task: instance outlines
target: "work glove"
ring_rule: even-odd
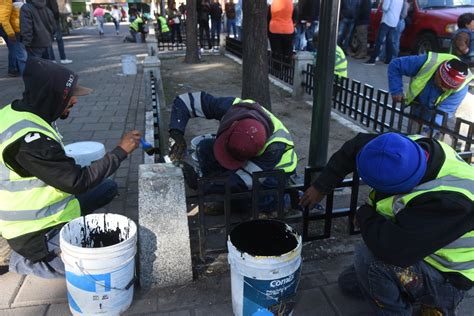
[[[186,151],[187,147],[184,137],[183,133],[180,131],[174,129],[170,131],[169,144],[170,142],[170,152],[169,156],[172,162],[177,162],[181,161]]]

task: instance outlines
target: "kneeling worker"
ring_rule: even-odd
[[[116,182],[106,179],[117,170],[123,160],[139,146],[140,132],[134,131],[125,134],[116,148],[89,166],[81,168],[73,159],[66,156],[60,134],[56,130],[54,122],[58,119],[66,119],[79,96],[89,94],[92,90],[78,85],[78,75],[64,67],[43,59],[28,58],[23,78],[25,87],[23,99],[14,101],[0,110],[0,219],[0,233],[13,250],[9,264],[10,271],[20,274],[32,274],[46,278],[60,277],[64,275],[64,265],[59,256],[59,230],[66,223],[82,215],[88,214],[110,202],[118,192]]]
[[[341,149],[332,156],[327,166],[301,199],[300,204],[306,207],[319,202],[341,182],[345,175],[355,171],[373,190],[369,195],[369,202],[357,210],[356,219],[360,227],[364,243],[356,247],[354,264],[339,276],[339,285],[344,292],[351,295],[366,298],[374,310],[374,315],[412,315],[413,303],[421,303],[422,315],[453,315],[465,292],[474,286],[474,178],[474,167],[463,161],[453,149],[443,142],[420,136],[404,136],[393,132],[380,135],[360,134],[343,145]]]
[[[269,111],[254,101],[230,97],[217,98],[205,92],[196,92],[179,95],[173,102],[169,131],[173,143],[170,156],[173,161],[181,160],[186,149],[186,144],[183,136],[188,122],[190,118],[201,117],[220,121],[216,139],[204,140],[198,144],[196,151],[203,177],[218,176],[229,176],[231,190],[235,192],[247,190],[252,188],[252,172],[265,171],[280,169],[288,176],[294,172],[297,164],[297,159],[292,138],[286,127]],[[276,187],[275,178],[269,177],[263,183],[263,187]],[[224,187],[217,187],[209,188],[209,192],[223,192]]]

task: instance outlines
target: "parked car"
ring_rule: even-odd
[[[463,13],[474,11],[474,0],[409,0],[410,7],[406,21],[406,27],[401,37],[400,46],[401,50],[410,52],[413,54],[423,54],[429,51],[440,52],[444,52],[448,51],[451,44],[451,38],[458,28],[457,25],[457,19]],[[371,23],[369,29],[369,43],[375,43],[378,27],[381,21],[382,13],[380,1],[376,1],[372,10],[371,17]]]

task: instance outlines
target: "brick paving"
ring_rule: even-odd
[[[112,28],[109,24],[106,28],[106,36],[99,39],[95,29],[89,28],[74,31],[73,35],[66,38],[66,51],[68,58],[75,60],[69,67],[79,73],[81,84],[95,89],[92,95],[80,98],[69,119],[58,124],[66,143],[87,140],[101,141],[109,151],[116,145],[123,132],[134,128],[143,129],[145,113],[143,74],[139,72],[137,76],[121,76],[120,54],[146,54],[146,45],[123,44],[120,37],[112,35]],[[157,289],[146,292],[137,288],[134,302],[127,315],[197,316],[202,315],[232,315],[229,272],[208,277],[204,276],[187,286]],[[373,315],[365,302],[343,296],[337,287],[337,276],[351,261],[351,252],[320,260],[304,261],[294,315]],[[8,273],[1,276],[0,315],[70,315],[66,295],[65,280],[45,280],[30,276],[24,276]],[[114,176],[119,185],[120,196],[106,207],[107,211],[123,214],[137,220],[137,199],[138,167],[143,158],[141,151],[137,151],[125,161]],[[0,104],[4,105],[21,96],[23,86],[20,79],[6,77],[6,49],[3,45],[0,49]],[[458,315],[474,316],[474,292],[470,292],[460,308]],[[383,81],[383,72],[377,66],[374,71],[364,70],[370,73],[374,83]],[[359,67],[349,67],[355,72]]]

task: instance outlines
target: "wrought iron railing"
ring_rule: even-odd
[[[443,140],[458,151],[470,151],[474,142],[474,123],[463,118],[449,119],[447,113],[438,110],[428,111],[423,107],[407,106],[403,103],[389,104],[389,93],[385,91],[349,78],[336,76],[334,83],[333,108],[369,129],[379,133],[391,131],[413,134],[424,134],[428,136]],[[303,83],[306,93],[313,95],[314,65],[308,64],[304,74],[305,79]],[[441,120],[441,124],[436,123],[435,119]]]
[[[290,56],[285,56],[268,51],[268,58],[269,74],[282,81],[289,84],[289,85],[293,85],[294,79],[295,64],[294,59]],[[242,42],[239,40],[234,38],[226,37],[226,50],[239,58],[242,58],[243,51]]]
[[[173,35],[173,31],[170,25],[170,32],[165,37],[161,32],[159,28],[157,23],[154,24],[155,32],[155,36],[157,40],[158,51],[182,51],[186,49],[187,36],[186,27],[186,22],[183,21],[180,25],[181,42],[178,38],[177,32]],[[201,40],[199,32],[199,28],[197,31],[198,41],[198,47],[205,49],[208,48],[207,38],[203,40],[201,46]],[[215,37],[210,39],[213,47],[220,47],[220,42],[219,38]]]

